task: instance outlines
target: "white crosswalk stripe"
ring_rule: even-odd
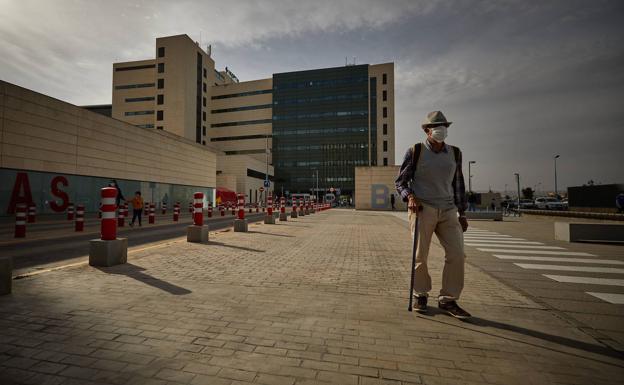
[[[561,262],[584,263],[608,264],[617,265],[624,265],[624,261],[601,259],[570,258],[560,257],[550,257],[528,256],[508,255],[504,255],[494,254],[494,257],[505,260],[525,260],[530,261],[553,262]]]
[[[582,272],[599,273],[620,274],[624,274],[624,269],[620,268],[608,267],[579,266],[554,265],[543,264],[514,263],[514,265],[518,266],[525,269],[549,270],[558,271],[571,271]]]
[[[581,275],[567,275],[545,274],[540,275],[557,282],[586,285],[595,285],[607,287],[624,287],[624,279],[611,278],[615,275],[624,274],[624,268],[614,267],[603,265],[624,265],[624,260],[597,258],[586,258],[597,256],[586,252],[567,251],[564,247],[543,245],[543,243],[485,230],[473,229],[464,234],[465,245],[475,247],[480,251],[491,253],[497,259],[511,262],[515,265],[523,269],[538,271],[556,271],[576,273]],[[585,292],[591,296],[605,302],[618,305],[624,304],[624,294],[598,291]],[[582,273],[593,274],[605,274],[605,277],[595,277],[583,276]]]

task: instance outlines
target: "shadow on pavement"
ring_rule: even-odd
[[[131,278],[167,292],[174,295],[180,295],[191,294],[190,290],[177,286],[144,273],[145,269],[127,262],[126,264],[110,267],[95,267],[99,270],[108,274],[124,275]]]
[[[257,231],[248,231],[248,233],[259,234],[275,236],[283,237],[287,237],[291,238],[295,236],[290,235],[280,234],[276,234],[268,233]]]
[[[237,249],[240,250],[255,252],[263,253],[266,251],[264,250],[256,249],[239,246],[232,245],[220,242],[210,241],[209,241],[207,245],[213,245],[220,246]]]

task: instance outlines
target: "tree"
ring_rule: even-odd
[[[534,191],[531,187],[527,187],[521,190],[524,199],[530,199],[532,200],[534,195]]]

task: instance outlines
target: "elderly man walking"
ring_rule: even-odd
[[[469,226],[464,213],[466,209],[466,197],[460,148],[446,144],[447,130],[451,124],[439,110],[428,114],[422,125],[426,138],[423,143],[418,143],[407,150],[395,184],[398,192],[404,201],[408,202],[408,213],[412,237],[415,231],[416,217],[418,215],[418,244],[416,250],[416,261],[412,295],[417,298],[416,311],[423,313],[427,312],[427,297],[432,285],[427,263],[431,240],[434,232],[445,250],[445,262],[443,270],[442,285],[438,298],[438,307],[454,317],[462,319],[470,318],[470,314],[461,308],[457,303],[464,285],[464,263],[465,257],[463,241],[463,234]]]

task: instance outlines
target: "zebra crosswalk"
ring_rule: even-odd
[[[624,304],[624,294],[608,292],[610,287],[619,287],[624,286],[624,279],[619,279],[620,274],[624,278],[624,268],[616,267],[618,265],[624,265],[624,260],[609,259],[601,258],[592,253],[571,251],[563,247],[545,245],[544,243],[487,230],[473,228],[468,230],[463,237],[466,246],[474,247],[479,251],[491,253],[495,258],[510,262],[522,269],[564,273],[569,272],[576,275],[540,274],[543,276],[556,282],[603,286],[604,290],[600,292],[590,291],[584,292],[593,297],[612,304]],[[605,277],[596,277],[597,273]],[[575,274],[592,274],[590,276]]]

